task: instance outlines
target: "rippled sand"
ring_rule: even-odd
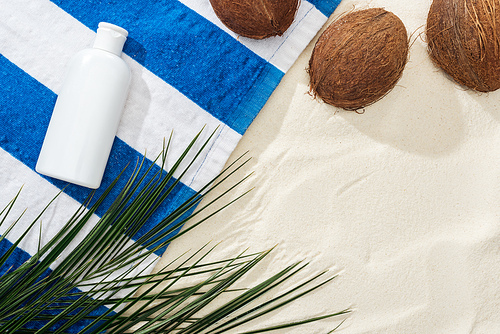
[[[332,18],[353,8],[384,7],[399,16],[405,24],[414,41],[403,77],[390,94],[360,114],[339,110],[315,100],[308,95],[308,76],[305,70],[314,45],[308,47],[287,75],[241,141],[231,160],[248,150],[253,159],[240,175],[253,171],[253,175],[231,198],[253,187],[252,192],[225,211],[170,247],[166,257],[171,257],[189,247],[195,249],[210,240],[221,243],[216,256],[233,255],[247,248],[256,252],[279,244],[266,262],[244,282],[250,284],[298,259],[311,260],[311,273],[327,268],[341,273],[336,280],[319,291],[258,324],[270,324],[350,307],[355,310],[338,332],[345,334],[377,333],[462,334],[500,334],[500,223],[500,93],[480,94],[466,91],[449,80],[427,57],[423,31],[430,0],[380,0],[366,1],[344,0]],[[342,319],[334,319],[285,333],[326,333]]]

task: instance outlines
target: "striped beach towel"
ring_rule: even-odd
[[[55,234],[66,217],[70,216],[89,194],[89,190],[35,173],[35,165],[69,59],[80,50],[91,47],[100,21],[109,22],[125,28],[129,33],[122,56],[131,69],[132,81],[122,118],[98,195],[112,182],[127,163],[146,157],[146,163],[160,169],[152,161],[162,149],[163,139],[173,131],[172,154],[175,158],[205,125],[204,137],[217,129],[215,136],[201,158],[179,184],[174,195],[161,207],[159,215],[168,212],[187,199],[220,172],[238,142],[289,68],[333,12],[340,0],[302,0],[294,22],[283,36],[260,40],[253,40],[237,36],[226,28],[218,19],[207,0],[51,0],[0,0],[0,186],[0,205],[5,206],[23,186],[17,206],[19,211],[29,208],[21,221],[0,244],[0,255],[6,251],[53,196],[63,188],[63,193],[44,215],[41,234],[36,229],[21,243],[9,260],[7,267],[15,268],[37,251],[39,236],[44,243]],[[156,223],[152,219],[136,236],[142,235]],[[160,257],[165,249],[158,249],[155,256]],[[104,212],[97,210],[96,219]],[[1,226],[1,235],[8,226]],[[1,273],[8,269],[0,267]]]

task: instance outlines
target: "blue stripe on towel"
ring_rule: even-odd
[[[340,3],[342,1],[340,0],[308,0],[308,2],[309,2],[315,6],[319,11],[327,17],[329,17]]]
[[[267,67],[263,72],[260,78],[260,83],[251,88],[248,94],[251,98],[244,101],[238,106],[234,113],[238,117],[231,121],[237,126],[247,128],[262,108],[269,98],[284,74],[275,67]]]
[[[176,0],[163,0],[147,2],[141,0],[113,1],[51,0],[56,4],[95,32],[100,21],[107,21],[121,26],[129,31],[129,37],[125,45],[124,52],[218,119],[242,135],[279,82],[283,74],[257,55],[208,20]],[[235,111],[240,104],[256,106],[247,110],[247,115],[241,119]],[[247,94],[253,87],[264,90],[262,94]],[[269,84],[261,86],[262,81]]]
[[[2,124],[0,128],[0,147],[22,162],[31,169],[34,170],[56,98],[56,94],[30,76],[0,54],[0,56],[0,117]],[[104,190],[118,175],[124,167],[124,163],[131,162],[132,165],[144,157],[120,139],[115,138],[110,157],[102,182],[101,186],[96,193],[98,197]],[[135,240],[147,232],[165,216],[176,208],[196,192],[180,182],[174,190],[172,195],[164,202],[154,215],[133,238]],[[65,182],[47,177],[44,177],[50,182],[61,189],[65,188],[64,192],[79,202],[83,202],[89,193],[89,189],[74,185],[69,185]],[[102,216],[126,181],[132,172],[133,166],[130,166],[113,191],[96,213],[98,216]],[[159,256],[163,254],[165,247],[154,252]],[[154,163],[146,159],[144,166],[149,167]],[[156,172],[161,169],[155,164],[152,171]]]
[[[0,278],[8,271],[11,272],[19,267],[24,263],[29,260],[31,256],[26,252],[19,248],[15,248],[14,252],[9,257],[5,263],[0,268]],[[82,329],[84,328],[92,322],[91,320],[81,320],[66,330],[67,333],[81,333]],[[5,238],[0,243],[0,254],[6,254],[13,244]],[[25,328],[34,329],[41,329],[48,321],[34,321],[28,323]],[[104,314],[108,310],[106,307],[102,306],[89,313],[90,316],[99,316]],[[49,268],[42,276],[41,278],[48,276],[52,272]],[[55,315],[59,312],[47,310],[45,314],[51,314]],[[77,289],[72,289],[69,293],[78,293],[82,291]],[[57,325],[50,329],[54,330],[57,329]],[[71,297],[71,299],[76,299],[76,297]],[[62,321],[59,325],[62,325]]]

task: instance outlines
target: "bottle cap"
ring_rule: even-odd
[[[99,49],[107,51],[117,55],[117,56],[121,56],[122,50],[128,34],[127,30],[115,25],[109,23],[103,22],[99,22],[97,33],[93,47]]]

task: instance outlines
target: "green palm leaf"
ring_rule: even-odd
[[[306,268],[307,264],[295,263],[247,290],[234,288],[235,283],[255,267],[271,250],[250,254],[242,253],[231,258],[215,261],[205,260],[214,248],[203,247],[193,253],[174,260],[157,273],[150,273],[153,264],[148,257],[219,212],[239,198],[224,205],[207,215],[205,211],[245,180],[238,182],[213,200],[189,214],[205,196],[226,180],[249,160],[238,159],[207,185],[165,217],[153,228],[133,243],[129,241],[154,213],[162,202],[168,199],[175,187],[209,142],[210,138],[204,141],[184,169],[180,167],[199,139],[201,131],[191,142],[168,172],[164,170],[171,137],[155,162],[161,162],[162,168],[154,174],[151,167],[145,169],[142,161],[137,163],[134,171],[109,208],[90,231],[52,271],[51,267],[69,247],[116,185],[120,175],[95,201],[91,193],[84,203],[66,222],[59,232],[44,245],[39,245],[37,253],[17,268],[9,268],[0,278],[0,333],[73,333],[77,324],[83,333],[124,333],[130,331],[140,334],[153,333],[222,333],[252,321],[292,302],[330,282],[336,276],[330,276],[325,272],[313,275],[302,283],[264,302],[258,298],[280,288],[283,283]],[[257,330],[251,333],[280,329],[347,314],[349,310],[335,312]],[[0,258],[0,267],[4,266],[15,249],[31,229],[37,227],[42,211],[29,227]],[[0,225],[5,224],[20,193],[0,212]],[[218,307],[212,303],[230,292],[239,295]],[[0,238],[0,243],[23,216],[17,217]],[[191,226],[177,234],[173,233],[188,221],[197,219]],[[172,176],[178,171],[182,177],[176,179]]]

